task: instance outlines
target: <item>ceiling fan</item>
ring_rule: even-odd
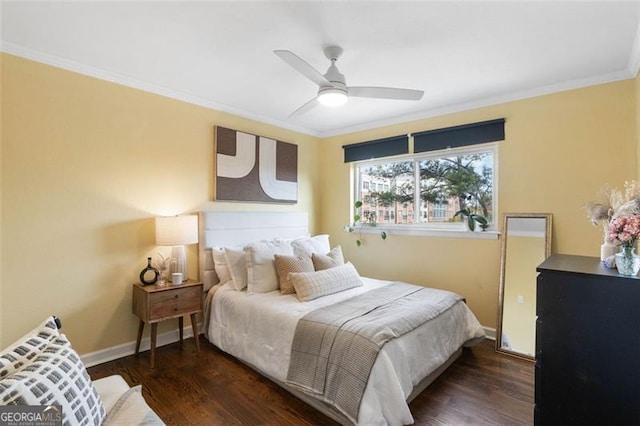
[[[347,86],[344,75],[337,69],[336,62],[343,52],[343,48],[336,46],[324,47],[324,54],[332,62],[326,73],[322,74],[294,53],[287,50],[274,50],[274,53],[291,66],[319,86],[317,96],[293,112],[289,117],[305,113],[320,104],[328,106],[336,106],[344,104],[351,97],[356,97],[416,101],[422,98],[424,91],[398,88],[378,87]]]

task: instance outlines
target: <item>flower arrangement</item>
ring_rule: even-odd
[[[586,208],[588,217],[594,225],[599,225],[603,226],[604,236],[605,243],[613,243],[615,240],[610,231],[609,226],[612,221],[617,218],[627,216],[635,216],[640,215],[640,183],[635,181],[625,181],[624,186],[624,191],[605,188],[601,191],[601,201],[587,203]]]
[[[620,246],[628,248],[633,248],[640,235],[640,216],[621,216],[614,219],[609,223],[608,230],[608,239]]]

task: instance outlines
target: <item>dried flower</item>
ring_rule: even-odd
[[[156,253],[158,254],[159,259],[153,262],[153,266],[160,271],[165,271],[169,268],[171,261],[172,258],[163,256],[161,252]]]
[[[604,232],[604,240],[609,243],[614,242],[610,235],[609,225],[613,219],[625,216],[635,216],[640,215],[640,182],[635,181],[625,181],[624,186],[624,192],[606,187],[601,190],[600,195],[601,200],[598,202],[590,202],[585,206],[589,220],[595,225],[602,225]]]

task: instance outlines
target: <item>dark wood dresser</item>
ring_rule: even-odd
[[[534,425],[640,425],[640,278],[619,276],[617,271],[605,268],[598,258],[555,254],[538,266],[535,386],[535,400]]]

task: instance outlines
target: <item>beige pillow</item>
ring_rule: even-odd
[[[336,267],[344,264],[344,260],[343,255],[341,250],[341,246],[338,245],[333,249],[325,255],[316,253],[312,253],[311,257],[315,271],[319,271],[328,269]]]
[[[314,272],[314,266],[310,256],[290,256],[278,255],[274,255],[275,264],[279,280],[281,294],[292,294],[296,292],[289,276],[292,272],[296,273],[301,272]]]
[[[335,293],[363,285],[361,278],[353,265],[349,262],[346,264],[325,270],[313,272],[290,273],[289,276],[294,286],[298,298],[302,301],[309,301],[319,297]]]

